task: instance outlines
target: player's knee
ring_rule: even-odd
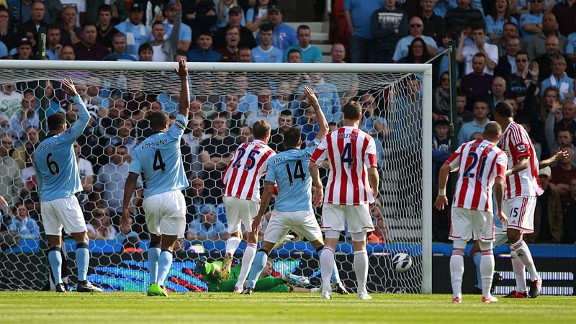
[[[514,243],[521,239],[521,235],[518,231],[514,231],[508,230],[507,235],[508,240],[510,243]]]
[[[361,231],[363,232],[355,233],[351,233],[351,237],[353,242],[365,242],[366,240],[366,231]]]
[[[76,249],[86,248],[87,250],[89,247],[88,242],[77,242],[76,245]]]
[[[150,241],[149,246],[149,248],[161,248],[161,246],[160,242]]]
[[[492,250],[492,242],[484,242],[480,241],[479,244],[480,250],[483,251],[487,251]]]
[[[270,253],[269,249],[265,249],[267,248],[263,246],[257,251],[261,252],[260,251],[265,253],[268,257]]]
[[[318,254],[320,254],[322,250],[323,250],[325,246],[323,245],[319,245],[321,246],[316,247],[316,249],[315,249]]]
[[[454,240],[453,243],[453,249],[455,250],[459,250],[464,251],[466,247],[466,243],[468,242],[461,240]]]

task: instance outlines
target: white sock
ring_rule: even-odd
[[[250,270],[253,261],[257,251],[256,250],[257,244],[255,243],[248,243],[248,244],[245,250],[242,260],[241,270],[236,285],[238,287],[243,287],[244,286],[244,282],[246,279]]]
[[[462,279],[464,271],[464,262],[463,258],[464,254],[461,250],[453,250],[450,260],[450,267],[451,281],[453,293],[453,298],[458,297],[462,295]]]
[[[322,292],[327,292],[331,293],[332,289],[330,283],[332,274],[334,270],[335,258],[335,254],[334,250],[330,247],[325,246],[320,256],[320,261],[322,284]]]
[[[539,275],[534,264],[533,257],[532,259],[531,253],[526,243],[521,239],[517,242],[512,244],[513,247],[518,257],[522,262],[525,265],[526,269],[530,274],[531,280],[535,280],[539,279]]]
[[[358,284],[357,290],[358,294],[367,292],[366,288],[366,284],[368,272],[368,258],[366,250],[356,251],[354,253],[354,264],[353,264]]]
[[[240,244],[241,240],[237,237],[231,236],[226,242],[225,252],[228,254],[233,255],[238,248]]]
[[[521,293],[523,293],[527,291],[526,282],[526,278],[525,267],[524,265],[517,255],[516,251],[512,250],[510,251],[511,259],[513,271],[515,275],[516,283],[516,290]]]
[[[481,256],[480,269],[482,284],[482,296],[487,298],[491,296],[490,292],[492,283],[495,264],[493,252],[492,250],[488,251],[483,251]]]

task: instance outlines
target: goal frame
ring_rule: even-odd
[[[422,144],[422,214],[422,282],[421,293],[428,294],[432,293],[432,149],[431,145],[432,127],[432,64],[345,64],[325,63],[319,64],[289,63],[202,63],[188,62],[187,66],[190,71],[205,72],[266,72],[325,73],[418,73],[422,76]],[[96,70],[119,71],[161,71],[172,72],[177,65],[177,62],[132,62],[128,63],[117,61],[45,61],[23,60],[0,60],[0,69],[58,70]]]

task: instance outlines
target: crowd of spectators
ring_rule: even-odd
[[[271,1],[260,0],[246,11],[235,1],[201,1],[151,1],[154,17],[146,16],[147,2],[133,1],[125,7],[120,7],[124,0],[110,6],[99,0],[98,15],[92,15],[86,7],[95,5],[89,1],[21,1],[20,14],[25,9],[30,15],[13,17],[14,9],[0,6],[0,44],[6,44],[6,51],[0,53],[3,59],[37,59],[40,28],[45,28],[48,60],[174,61],[183,56],[190,62],[265,62],[318,63],[322,61],[321,49],[310,44],[310,28],[304,25],[296,30],[282,22],[282,9]],[[184,163],[190,186],[185,192],[188,208],[186,241],[223,240],[227,238],[225,211],[222,202],[222,174],[238,144],[252,139],[251,126],[256,120],[265,119],[272,125],[271,147],[282,152],[283,132],[295,125],[302,127],[304,145],[317,134],[317,123],[303,96],[304,85],[312,87],[333,130],[341,120],[340,105],[353,97],[364,103],[366,117],[361,127],[381,141],[387,134],[387,120],[382,116],[375,93],[358,91],[358,80],[329,80],[321,73],[302,73],[261,86],[250,74],[238,73],[225,80],[234,84],[234,91],[214,95],[214,89],[230,89],[230,84],[220,84],[225,79],[212,75],[200,76],[193,89],[188,126],[181,143]],[[77,158],[83,189],[77,196],[84,209],[89,238],[126,240],[133,237],[147,238],[141,206],[144,180],[140,182],[131,206],[132,224],[121,226],[119,220],[125,183],[133,150],[150,132],[147,114],[164,109],[173,119],[178,109],[178,94],[169,89],[162,92],[123,90],[131,80],[93,80],[78,73],[79,79],[72,78],[91,115],[89,125],[74,147]],[[0,88],[0,136],[2,140],[0,155],[1,194],[9,200],[12,210],[2,211],[2,231],[20,232],[21,238],[39,238],[40,210],[32,158],[41,136],[40,109],[46,116],[63,111],[70,125],[77,120],[78,109],[62,91],[58,81],[53,80],[43,84],[35,82],[1,83]],[[372,242],[382,243],[390,240],[381,207],[372,211],[380,232],[372,236]],[[333,45],[332,59],[336,63],[345,63],[346,51],[344,44]]]
[[[434,81],[433,102],[433,157],[435,182],[438,169],[456,144],[481,137],[485,124],[493,118],[493,108],[500,101],[508,101],[516,110],[515,119],[529,130],[540,159],[547,158],[559,150],[576,145],[576,107],[574,94],[576,27],[576,0],[483,1],[461,0],[347,0],[335,2],[334,12],[343,11],[342,19],[333,18],[345,33],[332,38],[344,40],[331,46],[331,63],[420,63],[432,60]],[[117,1],[113,6],[100,1],[22,1],[19,10],[0,7],[0,57],[8,59],[36,59],[39,50],[38,34],[41,27],[45,27],[47,55],[50,60],[174,61],[184,55],[189,62],[322,62],[320,48],[310,44],[311,30],[306,24],[295,29],[283,22],[283,9],[273,0],[239,1],[234,0],[160,1]],[[319,73],[302,73],[255,90],[249,74],[233,75],[234,94],[215,95],[207,89],[217,88],[222,79],[207,76],[194,86],[189,127],[182,144],[191,188],[187,190],[190,227],[203,232],[186,235],[194,238],[210,236],[219,231],[219,221],[225,226],[225,212],[221,207],[221,175],[238,143],[251,139],[250,126],[256,119],[267,119],[273,127],[271,147],[282,151],[282,133],[291,125],[301,125],[305,140],[315,137],[315,121],[302,100],[302,86],[312,86],[332,127],[338,126],[340,105],[350,99],[360,100],[366,110],[362,127],[382,143],[388,137],[410,143],[409,139],[384,107],[385,96],[380,89],[359,89],[359,80],[353,75],[343,80]],[[83,100],[93,107],[91,124],[79,142],[78,160],[91,163],[93,170],[83,172],[84,190],[80,196],[87,212],[87,222],[91,222],[94,209],[106,209],[119,236],[117,214],[131,151],[149,131],[146,116],[149,111],[164,110],[169,113],[177,112],[177,96],[171,93],[118,93],[103,84],[79,84]],[[5,151],[14,161],[3,158],[3,185],[0,194],[22,201],[38,214],[30,163],[40,122],[33,108],[39,105],[30,83],[0,85],[0,123]],[[560,194],[561,215],[549,215],[551,208],[540,208],[542,215],[536,218],[534,242],[553,243],[576,243],[576,213],[571,203],[576,195],[568,165],[576,165],[571,156],[570,163],[561,160],[551,171],[546,191]],[[64,110],[70,122],[75,120],[75,107],[63,98],[57,82],[49,82],[45,94],[50,99],[47,114]],[[446,241],[449,228],[449,214],[434,211],[434,240]],[[459,68],[452,76],[448,74],[448,48],[453,40]],[[142,234],[143,218],[138,208],[142,193],[138,193],[135,202],[133,231]],[[457,101],[454,121],[450,107],[450,77],[457,78]],[[380,228],[387,228],[386,215],[380,214]],[[419,80],[408,81],[417,88]],[[100,220],[92,226],[106,226]],[[540,198],[539,204],[549,204]]]

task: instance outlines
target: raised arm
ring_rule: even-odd
[[[175,69],[175,73],[180,77],[181,85],[181,90],[179,104],[179,113],[184,116],[188,119],[190,104],[190,93],[188,81],[188,71],[186,65],[186,61],[183,57],[179,61],[179,67]]]
[[[72,130],[71,134],[74,141],[81,135],[88,124],[90,120],[90,116],[86,106],[83,101],[80,97],[71,79],[63,79],[61,82],[63,90],[70,96],[72,96],[73,101],[77,105],[79,114],[78,119],[72,126]]]
[[[319,131],[316,136],[316,139],[320,140],[324,138],[328,132],[329,128],[328,123],[322,110],[320,106],[317,98],[312,88],[308,87],[304,87],[304,93],[307,99],[307,103],[311,105],[314,109],[319,127]]]

